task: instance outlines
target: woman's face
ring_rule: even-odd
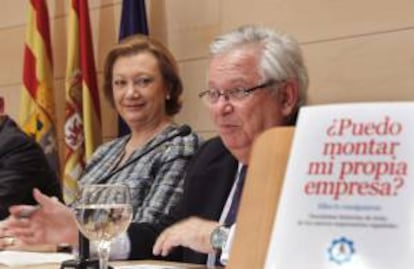
[[[154,55],[149,52],[142,52],[137,54],[119,57],[115,62],[112,71],[113,73],[112,86],[115,108],[127,124],[133,130],[138,130],[150,126],[155,126],[167,117],[165,107],[166,97],[168,93],[167,88],[159,68],[158,62]]]

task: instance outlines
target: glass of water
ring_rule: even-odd
[[[89,239],[97,243],[97,247],[99,259],[100,269],[107,269],[110,250],[111,240],[126,230],[130,223],[132,218],[132,209],[130,201],[130,193],[127,185],[119,184],[97,184],[95,185],[85,185],[81,188],[79,197],[75,209],[78,226],[83,235]]]

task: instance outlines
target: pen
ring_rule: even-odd
[[[29,208],[26,208],[20,211],[18,215],[19,218],[28,218],[33,214],[39,209],[42,207],[39,205],[35,205],[37,206],[33,206]]]
[[[36,212],[37,210],[41,209],[42,205],[38,204],[37,205],[29,206],[27,206],[18,213],[17,217],[20,218],[28,218]],[[59,203],[59,199],[54,196],[53,196],[51,197],[50,198],[51,202],[58,203]]]

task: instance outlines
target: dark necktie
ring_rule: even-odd
[[[240,201],[241,195],[243,188],[246,174],[247,166],[243,165],[239,174],[239,176],[237,180],[234,193],[232,199],[230,207],[226,217],[224,223],[226,226],[230,226],[235,223],[236,218]]]

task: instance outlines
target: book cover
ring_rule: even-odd
[[[375,103],[341,104],[303,107],[300,112],[289,159],[278,210],[275,220],[266,261],[265,269],[388,269],[392,268],[405,269],[413,268],[414,260],[414,181],[413,175],[414,155],[414,103],[406,102]]]

